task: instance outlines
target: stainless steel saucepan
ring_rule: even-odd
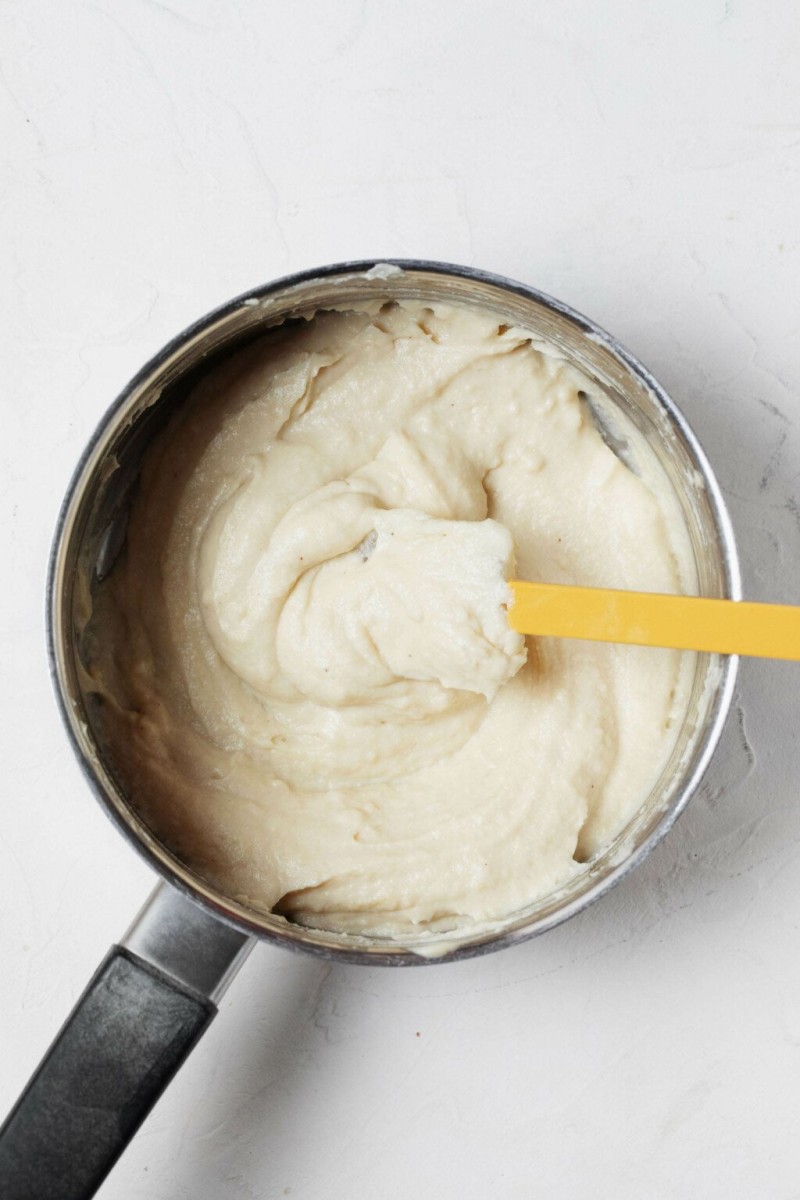
[[[560,348],[647,438],[678,498],[691,539],[701,594],[739,599],[738,565],[730,524],[713,472],[684,418],[651,375],[611,337],[573,310],[529,287],[469,268],[419,261],[371,262],[337,264],[285,278],[243,295],[206,316],[166,346],[130,383],[102,420],[77,467],[58,520],[48,580],[48,637],[51,671],[66,730],[92,789],[122,834],[161,877],[158,886],[118,945],[106,957],[0,1132],[0,1194],[4,1200],[83,1200],[95,1191],[160,1094],[214,1016],[219,1000],[257,938],[345,963],[404,966],[443,962],[500,949],[539,934],[587,907],[644,858],[672,824],[694,792],[716,746],[731,699],[737,660],[698,656],[688,712],[669,764],[646,802],[614,844],[558,892],[471,936],[462,929],[438,936],[435,955],[422,952],[429,943],[342,935],[314,930],[250,909],[215,890],[163,845],[128,802],[126,780],[113,774],[81,672],[81,612],[124,544],[126,516],[144,452],[176,406],[185,402],[201,374],[273,324],[315,310],[406,298],[458,302],[495,311],[500,322],[521,325]]]

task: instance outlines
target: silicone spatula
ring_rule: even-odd
[[[800,608],[794,606],[539,583],[512,581],[513,602],[509,610],[509,622],[517,632],[528,634],[800,661]]]

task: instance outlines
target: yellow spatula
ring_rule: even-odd
[[[509,612],[510,624],[518,633],[630,644],[800,661],[800,607],[782,605],[511,581],[514,600]]]

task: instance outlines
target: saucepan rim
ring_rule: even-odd
[[[738,663],[736,657],[720,658],[714,698],[680,789],[647,836],[588,890],[544,916],[510,928],[461,932],[453,945],[442,935],[441,954],[411,949],[398,940],[398,950],[388,949],[388,938],[373,948],[369,940],[351,935],[329,935],[284,921],[270,928],[202,880],[160,844],[112,786],[110,776],[100,770],[70,686],[66,664],[69,651],[63,619],[63,590],[67,586],[65,564],[73,522],[82,496],[95,478],[99,463],[90,468],[99,445],[116,418],[174,356],[247,306],[255,306],[305,283],[358,274],[379,280],[401,272],[471,281],[531,301],[566,320],[591,341],[601,345],[643,387],[679,437],[700,474],[716,532],[724,596],[741,599],[739,566],[733,531],[717,479],[700,444],[678,408],[650,372],[611,335],[571,307],[531,286],[471,267],[426,260],[389,258],[337,263],[285,276],[247,291],[206,314],[166,344],[134,376],[101,418],[78,462],[60,508],[50,554],[46,590],[46,620],[49,669],[62,718],[69,740],[93,792],[118,829],[162,878],[220,920],[250,935],[339,962],[403,966],[448,962],[490,952],[535,937],[588,907],[633,870],[668,832],[696,790],[717,745],[732,699]]]

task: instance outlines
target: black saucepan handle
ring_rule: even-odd
[[[183,986],[119,945],[103,961],[0,1132],[0,1196],[5,1200],[85,1200],[94,1193],[216,1013],[213,1002]]]
[[[89,1200],[215,1015],[218,1002],[254,943],[247,935],[221,921],[171,887],[162,884],[157,887],[118,946],[112,947],[0,1131],[0,1200]]]

